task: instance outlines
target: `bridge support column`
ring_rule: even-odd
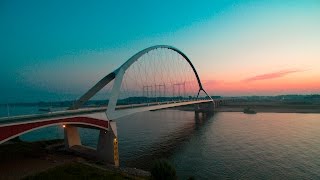
[[[117,131],[116,122],[110,121],[109,125],[110,125],[109,131],[101,130],[100,131],[98,143],[97,148],[97,152],[98,158],[103,160],[109,163],[113,164],[117,167],[119,166],[119,162],[118,145]]]
[[[211,102],[207,103],[195,104],[195,111],[196,113],[203,112],[214,112],[215,108],[215,104],[214,102]]]
[[[74,126],[70,125],[66,125],[64,128],[64,134],[65,146],[67,149],[75,145],[81,145],[81,140],[79,135],[78,128]]]

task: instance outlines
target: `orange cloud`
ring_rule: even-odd
[[[253,81],[264,80],[278,78],[285,76],[289,74],[300,72],[302,72],[305,70],[300,70],[295,69],[291,70],[284,70],[270,73],[264,74],[259,75],[248,78],[243,80],[245,82],[249,82]]]

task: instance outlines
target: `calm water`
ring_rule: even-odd
[[[145,169],[149,169],[154,159],[163,158],[168,158],[176,167],[178,175],[183,179],[193,176],[199,179],[223,178],[250,179],[320,179],[320,114],[271,113],[259,113],[254,115],[239,113],[217,113],[213,115],[197,115],[193,112],[188,112],[172,110],[163,110],[160,111],[140,113],[129,117],[117,120],[119,142],[120,160],[122,165]],[[37,140],[63,137],[63,130],[59,127],[51,127],[26,134],[21,137],[25,140]],[[94,130],[80,129],[83,144],[95,147],[99,133]]]

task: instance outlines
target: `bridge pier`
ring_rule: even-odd
[[[81,145],[81,140],[79,135],[78,128],[76,126],[70,125],[63,125],[65,126],[64,129],[64,135],[65,147],[68,149],[73,146],[77,145]]]
[[[110,131],[100,130],[98,143],[97,148],[97,154],[98,158],[103,160],[109,163],[113,164],[118,167],[119,165],[118,143],[116,122],[111,121],[110,124]]]
[[[204,103],[196,104],[194,105],[194,109],[196,113],[203,112],[210,112],[210,113],[214,112],[216,105],[215,107],[215,102],[211,101],[213,102]]]

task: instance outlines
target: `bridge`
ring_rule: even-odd
[[[212,111],[222,100],[215,102],[206,92],[201,83],[198,73],[189,58],[181,51],[175,47],[164,45],[157,45],[145,49],[137,53],[130,58],[118,68],[104,77],[75,102],[66,110],[47,113],[0,118],[0,144],[26,133],[37,129],[57,125],[61,125],[64,129],[65,148],[71,149],[75,146],[81,146],[81,140],[78,131],[78,127],[90,128],[100,130],[98,144],[96,150],[96,156],[101,159],[116,166],[119,166],[118,139],[116,119],[122,117],[145,111],[157,110],[181,106],[193,105],[196,112]],[[107,102],[107,106],[95,107],[89,107],[85,104],[96,95],[101,92],[106,96]]]

